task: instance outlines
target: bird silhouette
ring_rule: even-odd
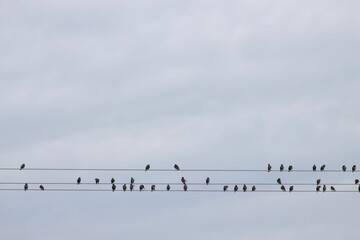
[[[288,168],[288,172],[292,171],[293,170],[293,166],[291,164]]]
[[[256,187],[254,185],[252,188],[252,191],[256,191]]]
[[[281,185],[282,183],[280,178],[278,178],[277,181],[277,183]]]
[[[244,183],[243,188],[243,192],[246,192],[247,191],[247,187]]]
[[[352,168],[352,172],[355,172],[356,170],[356,165],[353,165]]]
[[[280,166],[280,171],[283,171],[284,169],[284,165],[282,163]]]
[[[151,188],[151,192],[155,191],[155,185],[152,185]]]
[[[186,184],[186,180],[183,176],[181,179],[181,182],[184,184]]]
[[[43,192],[45,190],[43,186],[44,185],[40,185],[39,187]]]
[[[140,192],[145,189],[144,185],[140,185],[139,189],[140,191]]]
[[[112,191],[114,192],[116,188],[116,185],[114,184],[112,184]]]
[[[268,172],[270,172],[272,168],[272,167],[269,163],[268,165],[268,169],[267,167]]]
[[[327,165],[322,165],[320,169],[322,171],[324,171],[326,166]]]
[[[115,183],[115,179],[113,177],[111,180],[111,184],[114,184]]]
[[[321,179],[317,179],[317,183],[316,181],[317,185],[319,185],[321,181]]]
[[[130,182],[132,184],[134,184],[135,180],[133,177],[131,177]]]
[[[26,182],[24,186],[24,191],[27,191],[28,189],[28,184]]]
[[[359,184],[359,179],[355,179],[355,184]]]
[[[342,169],[345,173],[346,170],[346,167],[347,166],[343,165],[342,168]]]
[[[166,190],[169,191],[171,187],[170,186],[168,183]]]
[[[326,185],[323,185],[323,192],[327,191],[326,190]]]
[[[330,187],[332,191],[336,191],[336,189],[332,186]]]
[[[148,171],[150,168],[150,164],[148,164],[147,166],[146,164],[145,171]]]
[[[95,178],[95,183],[98,184],[99,184],[100,181],[99,178]]]
[[[322,186],[317,186],[316,188],[316,192],[319,192],[321,187]]]
[[[180,169],[178,165],[176,163],[174,166],[175,170],[179,171]]]
[[[226,184],[223,188],[223,191],[226,192],[228,188],[228,186]]]
[[[130,184],[130,191],[133,191],[134,185],[132,184]]]
[[[77,180],[77,184],[80,184],[81,182],[81,178],[80,176]]]
[[[186,184],[184,184],[183,189],[185,191],[187,191],[188,188]]]
[[[208,176],[206,179],[206,184],[207,186],[210,182],[210,178]]]
[[[22,164],[20,168],[20,170],[23,170],[25,168],[25,164]]]
[[[238,186],[236,184],[234,187],[234,192],[237,192],[238,190]]]
[[[360,186],[359,184],[358,190],[360,193]]]
[[[290,192],[292,192],[294,188],[294,186],[290,186],[289,191]]]
[[[281,187],[282,192],[283,191],[287,191],[286,190],[284,186],[283,184]]]
[[[127,189],[127,185],[125,184],[123,184],[123,188],[122,186],[124,193]]]
[[[312,170],[313,168],[313,171],[316,171],[316,165],[314,163]]]

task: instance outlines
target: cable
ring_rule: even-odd
[[[220,193],[218,192],[231,193],[245,194],[250,193],[280,193],[280,192],[289,194],[289,192],[288,191],[274,190],[267,190],[245,191],[247,192],[239,191],[236,192],[229,190],[225,192],[221,190],[186,190],[188,191],[180,190],[156,190],[153,192],[185,192],[183,193],[192,192],[204,192],[211,193],[209,192],[216,193],[214,192]],[[48,192],[46,191],[55,192],[112,192],[112,190],[106,189],[44,189],[46,190],[42,192]],[[333,191],[317,192],[314,190],[294,190],[294,191],[290,193],[290,194],[298,192],[299,193],[319,193],[317,194],[326,193],[355,193],[355,192],[359,193],[359,191],[351,190],[341,190]],[[8,189],[0,189],[0,191],[20,191],[27,192],[22,189],[6,188]],[[43,191],[39,189],[29,189],[26,191],[39,191]],[[142,190],[141,192],[151,192],[151,190]],[[119,190],[114,191],[117,192],[123,192],[125,191]],[[133,192],[139,192],[141,191],[139,190],[133,190]],[[126,192],[132,192],[128,190],[127,190]]]

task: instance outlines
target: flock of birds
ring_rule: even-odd
[[[321,185],[321,179],[317,179],[316,184],[316,192],[320,192],[320,191],[324,192],[328,189],[326,185]],[[186,191],[188,190],[187,181],[184,177],[181,177],[181,181],[183,185],[183,190]],[[279,178],[275,181],[280,185],[280,189],[285,192],[287,191],[285,187],[282,182],[281,178]],[[134,190],[135,180],[132,176],[130,180],[129,190],[132,191]],[[115,183],[115,179],[113,177],[110,182],[111,184],[111,188],[114,193],[117,187]],[[355,185],[358,185],[358,190],[360,193],[360,188],[359,179],[355,179]],[[243,192],[248,191],[248,187],[245,183],[242,188]],[[285,170],[285,166],[281,163],[279,170],[281,172]],[[146,189],[143,184],[138,187],[140,192]],[[293,171],[293,166],[289,165],[286,171],[290,172]],[[151,192],[156,191],[156,186],[154,183],[151,187]],[[228,191],[229,186],[224,184],[223,189],[224,192]],[[233,190],[235,192],[239,191],[238,185],[234,185]],[[205,184],[208,185],[210,184],[210,179],[208,176],[205,181]],[[30,188],[26,182],[23,189],[26,191]],[[123,184],[122,189],[123,191],[127,191],[127,184]],[[174,168],[176,171],[180,171],[179,166],[175,163]],[[81,184],[81,177],[78,177],[76,182],[78,185]],[[356,171],[356,165],[353,165],[351,169],[352,173]],[[100,179],[95,177],[95,184],[100,184]],[[267,169],[268,172],[272,171],[272,167],[269,163]],[[320,171],[325,171],[326,164],[320,167]],[[314,164],[312,168],[313,172],[317,171],[317,166]],[[345,172],[347,171],[347,168],[344,164],[342,167],[342,171]],[[171,190],[171,186],[167,184],[166,188],[167,192]],[[290,186],[288,190],[290,192],[294,191],[294,186]],[[145,166],[145,171],[150,170],[150,164]],[[336,191],[335,186],[330,186],[330,191]],[[44,191],[45,189],[43,185],[40,185],[39,188],[40,190]],[[251,187],[251,191],[256,191],[256,187],[255,185]],[[21,164],[20,170],[25,169],[25,164]]]

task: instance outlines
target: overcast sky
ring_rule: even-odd
[[[350,166],[359,163],[360,121],[360,1],[352,1],[204,1],[163,0],[123,1],[62,0],[46,1],[0,1],[0,167],[18,167],[24,162],[28,167],[93,168],[143,168],[149,162],[153,168],[171,168],[175,162],[183,168],[265,169],[269,162],[276,168],[282,163],[300,169],[310,168],[314,164],[326,164],[329,169],[340,169],[343,164]],[[188,193],[35,192],[12,192],[0,191],[0,238],[9,240],[32,239],[40,240],[57,239],[189,239],[278,239],[358,239],[359,194],[348,193],[326,194],[300,193],[256,193],[252,194]],[[25,172],[2,172],[0,182],[34,182],[75,181],[79,175],[88,182],[99,176],[104,182],[114,177],[119,181],[127,181],[132,175],[139,181],[178,181],[182,175],[190,181],[202,181],[208,176],[217,181],[274,181],[280,174],[163,173]],[[282,178],[300,182],[310,182],[319,177],[328,182],[334,181],[353,182],[358,173],[315,175],[283,173]]]

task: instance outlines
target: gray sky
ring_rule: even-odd
[[[265,168],[268,162],[277,167],[280,163],[293,164],[295,168],[310,168],[315,162],[337,170],[343,165],[359,164],[360,120],[360,58],[359,1],[178,1],[174,0],[134,1],[63,1],[0,1],[0,167],[18,167],[24,162],[30,167],[87,167],[142,168],[149,163],[155,168],[168,168],[177,163],[184,168]],[[359,194],[315,194],[305,193],[283,194],[259,193],[252,194],[174,193],[122,193],[0,192],[0,237],[7,240],[30,239],[141,239],[290,239],[358,239],[357,228]],[[203,181],[207,175],[218,181],[274,181],[280,174],[150,173],[85,173],[1,172],[0,181],[75,181],[79,175],[87,182],[98,176],[106,182],[113,176],[119,181],[126,181],[133,175],[138,181],[177,181],[183,175],[191,181]],[[318,175],[326,181],[352,182],[356,175]],[[319,176],[300,174],[283,174],[288,181],[311,181]]]

